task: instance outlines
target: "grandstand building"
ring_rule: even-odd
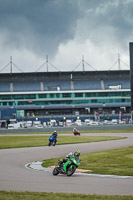
[[[96,112],[103,116],[106,116],[110,114],[117,114],[121,111],[129,114],[131,111],[131,102],[130,79],[130,70],[112,70],[108,71],[80,71],[58,72],[45,72],[23,73],[0,73],[0,114],[1,119],[6,119],[9,117],[6,111],[12,110],[14,115],[18,118],[25,118],[40,117],[45,118],[52,115],[57,116],[77,115],[81,116],[87,116],[92,115]]]

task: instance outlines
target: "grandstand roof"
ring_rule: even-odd
[[[82,77],[85,78],[90,78],[92,77],[98,79],[96,78],[100,78],[100,79],[108,76],[113,78],[114,76],[117,77],[117,76],[121,77],[121,78],[126,76],[126,77],[130,75],[130,70],[110,70],[106,71],[70,71],[50,72],[33,72],[15,73],[0,73],[0,80],[7,80],[8,78],[8,81],[15,80],[20,79],[18,80],[26,79],[30,80],[31,78],[32,80],[35,79],[53,79],[51,80],[59,78],[66,80],[64,79],[82,79]]]

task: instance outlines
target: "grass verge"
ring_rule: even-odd
[[[91,173],[98,174],[116,175],[127,176],[133,176],[133,146],[129,146],[131,147],[127,147],[113,150],[109,150],[98,152],[86,154],[84,154],[80,156],[81,162],[79,168],[84,169],[88,169],[94,171]],[[42,165],[44,167],[52,166],[56,164],[58,161],[58,159],[63,159],[61,158],[55,158],[57,159],[53,159],[45,160]]]
[[[0,191],[0,200],[45,200],[43,199],[48,200],[75,200],[73,199],[82,200],[115,200],[132,200],[133,198],[133,196],[123,196],[115,195],[117,196],[97,195],[75,194],[58,193],[54,193],[38,192],[17,192],[9,191],[11,192],[5,191]]]
[[[88,130],[81,130],[80,133],[133,133],[133,129],[125,129],[111,130],[89,130],[89,128],[88,126]],[[11,134],[16,135],[20,134],[20,135],[24,134],[22,135],[29,134],[51,134],[54,132],[50,131],[46,131],[44,128],[44,132],[30,132],[20,133],[22,132],[14,133],[9,133],[11,132],[7,133],[0,133],[0,135],[9,135]],[[58,131],[58,134],[72,134],[72,131],[67,131],[67,129],[66,127],[66,131]]]
[[[49,136],[7,136],[5,136],[0,137],[0,149],[11,148],[29,147],[44,146],[48,146],[49,140]],[[82,143],[96,142],[101,141],[116,140],[120,139],[124,139],[125,137],[106,136],[75,136],[71,135],[73,136],[59,136],[58,139],[57,145],[67,144]]]

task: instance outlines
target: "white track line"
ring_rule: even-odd
[[[28,169],[30,169],[40,171],[52,172],[53,170],[53,169],[42,167],[42,162],[38,161],[34,162],[28,163],[24,166]],[[122,179],[133,179],[133,176],[126,176],[112,175],[106,175],[98,174],[94,174],[88,173],[90,174],[86,173],[75,173],[75,175],[90,176],[96,177],[111,178],[115,178],[119,179],[117,178]]]

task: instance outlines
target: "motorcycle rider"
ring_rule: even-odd
[[[66,154],[66,158],[62,159],[59,164],[60,167],[62,167],[64,163],[66,163],[68,159],[68,158],[73,157],[75,157],[76,160],[79,161],[80,151],[78,150],[73,153],[71,151],[67,156]]]
[[[79,132],[78,129],[74,128],[73,131],[74,135],[75,134]]]
[[[55,130],[52,135],[54,137],[55,141],[56,144],[57,140],[58,135],[56,130]]]
[[[78,149],[74,154],[75,159],[78,161],[81,161],[79,160],[80,152]]]
[[[73,133],[75,133],[77,129],[75,127],[73,130]]]

